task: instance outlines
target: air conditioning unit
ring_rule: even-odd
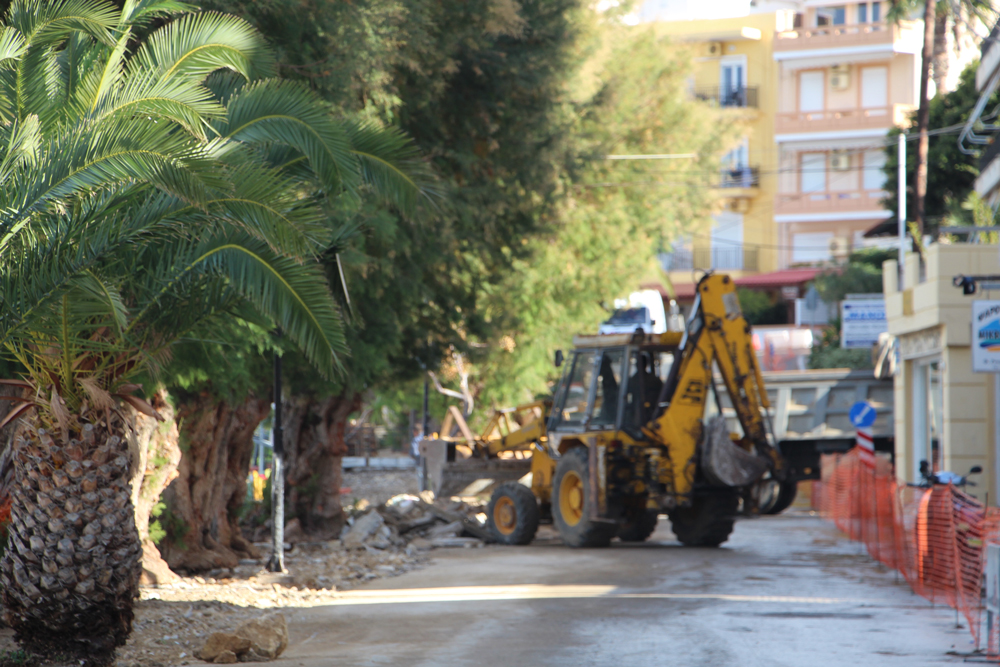
[[[850,253],[850,240],[846,237],[835,237],[831,239],[829,246],[831,255],[836,259],[845,259]]]
[[[831,89],[841,91],[848,89],[850,85],[850,65],[834,65],[830,70],[830,85]]]
[[[713,57],[721,57],[723,54],[723,43],[718,41],[714,41],[706,43],[706,52],[708,56]]]
[[[831,154],[830,159],[830,166],[832,171],[848,171],[850,168],[850,157],[848,153],[839,151]]]

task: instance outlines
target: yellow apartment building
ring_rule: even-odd
[[[663,258],[663,264],[680,294],[691,282],[691,269],[711,269],[724,270],[737,276],[774,271],[778,265],[776,230],[773,221],[773,204],[777,193],[776,160],[773,137],[776,103],[777,67],[771,51],[777,29],[775,13],[732,18],[707,20],[659,21],[655,24],[659,33],[691,48],[694,59],[694,75],[690,84],[691,94],[700,99],[745,114],[748,128],[745,137],[725,156],[716,187],[720,200],[719,212],[714,215],[711,230],[677,242]]]
[[[777,263],[781,268],[820,263],[846,256],[852,249],[868,244],[862,234],[892,215],[882,208],[886,133],[894,126],[903,126],[918,100],[922,21],[905,21],[896,26],[884,21],[889,2],[872,1],[834,4],[804,0],[794,9],[778,11],[786,17],[774,37],[772,50],[777,69],[774,136],[780,173],[773,213],[779,249]]]

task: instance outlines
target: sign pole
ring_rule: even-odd
[[[897,197],[898,203],[897,210],[898,240],[899,246],[898,250],[899,292],[904,288],[903,282],[905,258],[906,252],[906,138],[904,133],[900,132],[898,136],[898,152]]]

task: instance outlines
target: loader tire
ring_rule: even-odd
[[[620,540],[624,542],[644,542],[655,530],[658,519],[658,512],[655,510],[648,510],[644,509],[626,516],[623,522],[618,529],[617,535]]]
[[[487,521],[489,529],[498,543],[508,545],[525,545],[530,543],[535,536],[539,525],[539,509],[537,501],[531,490],[518,482],[506,482],[497,487],[493,492],[487,510]]]
[[[589,472],[588,451],[586,447],[576,447],[568,451],[559,459],[554,476],[552,510],[554,523],[565,544],[571,547],[607,547],[618,528],[614,523],[593,521],[589,515]]]
[[[695,497],[692,506],[675,509],[669,514],[673,531],[679,541],[686,546],[709,547],[716,547],[726,541],[732,531],[739,502],[739,494],[727,489]]]
[[[775,502],[763,513],[769,515],[775,515],[779,514],[789,507],[795,500],[797,493],[797,483],[793,481],[791,482],[780,482]]]

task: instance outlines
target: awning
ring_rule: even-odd
[[[786,286],[800,286],[814,279],[822,269],[816,268],[801,268],[799,269],[789,269],[743,277],[735,280],[736,286],[741,287],[759,289],[779,288]]]
[[[673,286],[676,293],[676,299],[679,301],[694,301],[696,285],[692,283],[674,283]],[[649,289],[658,291],[665,300],[671,298],[665,287],[661,284],[657,283],[647,283],[640,285],[641,289]]]

